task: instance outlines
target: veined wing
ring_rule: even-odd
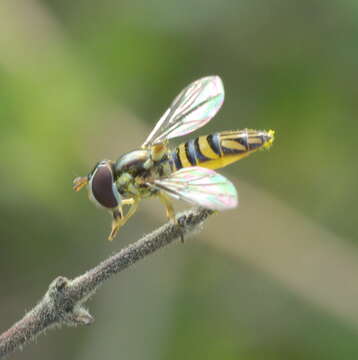
[[[178,96],[174,100],[171,105],[158,122],[142,146],[145,147],[163,142],[167,139],[178,137],[188,134],[205,125],[218,112],[224,100],[224,90],[222,80],[217,76],[209,76],[200,79],[192,83],[182,90]]]
[[[213,170],[199,167],[188,167],[175,172],[166,178],[154,180],[154,183],[148,184],[160,190],[164,191],[176,199],[181,199],[191,203],[195,204],[214,210],[224,210],[236,207],[238,203],[238,199],[237,192],[233,184],[223,176]]]

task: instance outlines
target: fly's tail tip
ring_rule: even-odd
[[[271,130],[267,131],[267,140],[264,146],[265,149],[267,149],[271,147],[274,141],[275,137],[275,130],[269,129]]]

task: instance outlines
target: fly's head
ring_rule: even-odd
[[[108,160],[103,160],[96,164],[96,165],[92,171],[85,177],[78,177],[73,180],[73,189],[77,191],[81,190],[85,186],[87,186],[91,200],[101,207],[111,210],[118,208],[121,204],[122,198],[116,186],[113,161]]]

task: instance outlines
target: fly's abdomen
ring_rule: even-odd
[[[216,169],[224,167],[243,158],[260,149],[265,149],[270,147],[274,138],[274,130],[265,131],[247,129],[235,131],[226,131],[198,137],[180,145],[172,152],[172,166],[175,171],[185,167],[195,166],[199,166],[212,169]]]

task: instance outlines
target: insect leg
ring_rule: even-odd
[[[126,199],[122,200],[122,204],[125,205],[132,205],[137,201],[133,198],[128,198],[130,199]]]
[[[128,198],[130,199],[126,199],[122,200],[122,205],[128,205],[131,207],[125,215],[123,213],[122,206],[114,210],[113,209],[112,215],[113,213],[112,229],[110,234],[108,238],[108,240],[112,241],[117,234],[119,230],[129,219],[135,212],[138,208],[139,200],[134,198]]]
[[[162,202],[164,205],[166,209],[166,214],[167,218],[173,222],[173,223],[177,223],[176,222],[175,212],[171,201],[169,197],[165,193],[161,192],[160,191],[158,195],[159,197],[159,198]]]
[[[112,211],[113,220],[112,221],[112,227],[111,232],[108,238],[109,241],[112,241],[117,234],[119,230],[122,225],[123,219],[123,212],[122,207],[118,207]]]
[[[136,211],[138,207],[139,203],[139,199],[137,198],[130,198],[132,199],[127,199],[123,201],[123,203],[127,200],[127,205],[130,205],[130,207],[128,211],[121,221],[121,226],[123,226]]]
[[[175,224],[179,225],[175,216],[175,212],[171,201],[167,194],[166,194],[163,192],[159,192],[159,198],[162,202],[164,205],[166,209],[166,215],[170,221],[171,221]],[[184,236],[182,235],[180,236],[182,244],[184,241]]]

